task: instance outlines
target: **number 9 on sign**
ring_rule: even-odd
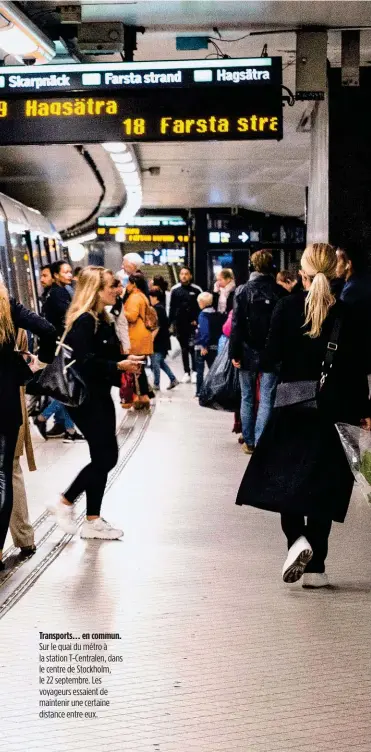
[[[124,132],[125,130],[125,135],[130,136],[134,135],[137,136],[146,135],[146,123],[145,119],[141,118],[126,118],[123,122]]]

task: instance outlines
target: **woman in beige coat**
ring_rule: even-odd
[[[25,450],[29,471],[35,471],[36,467],[32,443],[25,397],[25,389],[21,386],[21,402],[23,422],[20,428],[15,453],[13,464],[13,507],[10,522],[10,530],[13,540],[14,545],[22,550],[20,553],[21,558],[26,558],[34,554],[36,550],[34,539],[34,531],[29,519],[26,491],[25,487],[23,474],[20,462],[20,458]],[[18,333],[17,342],[17,348],[21,351],[25,352],[28,348],[27,336],[25,331],[20,329]]]

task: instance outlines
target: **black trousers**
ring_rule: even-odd
[[[185,374],[190,374],[192,369],[194,373],[196,370],[196,362],[194,345],[190,343],[190,335],[182,335],[178,334],[178,339],[181,349],[183,366]],[[191,359],[191,365],[189,364]]]
[[[116,465],[118,458],[118,449],[116,435],[116,419],[114,405],[110,394],[91,396],[80,408],[68,408],[72,419],[84,436],[89,447],[91,462],[83,468],[63,495],[68,501],[73,502],[84,492],[86,493],[87,509],[87,516],[100,516],[101,506],[109,471]]]
[[[330,534],[332,523],[331,519],[321,519],[307,518],[307,524],[305,524],[305,518],[299,515],[285,513],[281,515],[281,521],[282,529],[287,539],[289,549],[301,535],[305,536],[313,549],[313,557],[307,566],[305,571],[311,573],[324,573],[325,569],[325,562],[328,551],[328,539]]]
[[[13,483],[12,479],[13,473],[13,464],[14,456],[19,430],[19,425],[17,425],[5,433],[0,433],[0,550],[4,549],[3,548],[8,530],[13,504]]]

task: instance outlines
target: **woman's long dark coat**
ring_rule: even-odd
[[[336,421],[359,425],[360,419],[370,416],[367,374],[367,340],[369,333],[363,330],[360,318],[339,301],[331,308],[319,338],[312,339],[306,333],[304,308],[306,293],[285,298],[277,304],[273,315],[266,349],[261,358],[261,370],[271,372],[279,366],[280,381],[318,380],[321,374],[322,364],[335,319],[340,316],[342,320],[339,342],[333,365],[321,395],[319,410],[291,407],[274,409],[271,417],[250,461],[241,485],[236,502],[280,513],[284,512],[329,518],[342,523],[345,519],[353,486],[353,479],[335,427]]]

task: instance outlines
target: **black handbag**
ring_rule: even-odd
[[[325,356],[322,365],[321,377],[319,381],[313,380],[286,382],[278,384],[277,389],[274,407],[279,408],[293,406],[304,408],[318,409],[318,398],[333,365],[334,357],[338,347],[338,343],[341,327],[341,319],[337,318],[334,323],[330,340],[327,344]]]
[[[87,396],[87,388],[84,381],[75,365],[72,348],[64,343],[65,333],[61,339],[57,344],[56,355],[52,363],[36,373],[27,385],[26,390],[28,394],[39,396],[44,395],[56,400],[67,407],[78,407],[82,405]]]

